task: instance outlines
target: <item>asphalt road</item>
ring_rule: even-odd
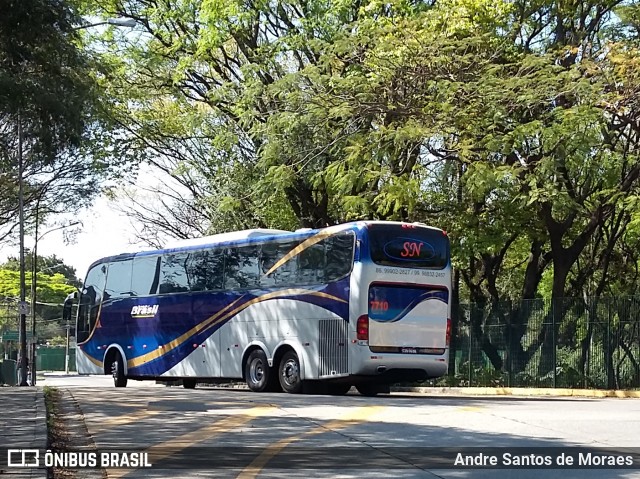
[[[109,478],[175,477],[292,478],[327,477],[352,478],[520,478],[640,478],[640,399],[605,399],[430,396],[403,394],[366,398],[353,393],[346,396],[258,394],[243,390],[209,387],[192,390],[131,381],[126,389],[114,389],[109,378],[49,376],[38,384],[67,389],[79,405],[88,431],[99,452],[120,452],[145,453],[152,467],[136,469],[106,469]],[[633,468],[583,469],[575,466],[580,462],[632,461]],[[491,461],[510,468],[479,468],[477,463],[491,465]],[[568,456],[576,462],[570,466],[565,465]],[[596,448],[590,457],[586,448]]]

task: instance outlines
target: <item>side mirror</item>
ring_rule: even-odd
[[[72,307],[74,302],[78,297],[77,291],[74,291],[67,296],[63,304],[62,318],[64,322],[71,322],[72,316]]]

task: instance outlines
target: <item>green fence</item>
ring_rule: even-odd
[[[14,386],[18,383],[17,370],[17,365],[15,360],[5,359],[0,362],[0,384],[5,384],[10,386]]]
[[[612,298],[569,298],[553,301],[540,299],[486,304],[462,304],[454,310],[454,327],[451,346],[449,375],[430,384],[464,386],[551,387],[614,389],[640,389],[640,297],[616,297]],[[65,367],[65,347],[41,347],[37,350],[37,371],[63,371]],[[70,350],[69,369],[75,372],[75,348]]]
[[[37,371],[65,371],[65,347],[39,347],[37,350],[36,363]],[[76,371],[75,348],[70,348],[69,353],[69,371]]]
[[[552,301],[543,299],[487,304],[461,304],[455,316],[449,375],[439,380],[438,384],[465,386],[550,387],[614,389],[631,389],[640,387],[640,297],[621,297],[617,298],[569,298]]]

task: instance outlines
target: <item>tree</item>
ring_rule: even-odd
[[[86,205],[98,190],[97,181],[109,171],[108,154],[100,153],[104,146],[104,132],[110,128],[94,73],[97,64],[80,48],[80,36],[75,27],[81,23],[74,3],[45,0],[28,0],[24,1],[4,0],[0,7],[4,13],[0,22],[0,186],[0,241],[13,235],[17,227],[18,156],[20,149],[25,167],[23,177],[26,218],[28,225],[38,224],[49,215],[72,211]]]
[[[329,44],[344,25],[357,18],[359,6],[346,4],[336,8],[332,4],[318,1],[289,4],[253,4],[186,1],[177,6],[163,2],[132,1],[102,3],[89,12],[107,16],[133,17],[147,34],[142,42],[133,43],[122,37],[117,43],[128,47],[109,57],[109,62],[119,74],[109,81],[121,123],[128,129],[127,143],[131,149],[169,173],[186,187],[193,201],[176,209],[182,213],[196,209],[206,220],[200,225],[192,225],[186,230],[215,232],[226,226],[258,226],[268,221],[273,226],[290,227],[293,218],[301,226],[322,225],[335,222],[328,190],[314,172],[320,173],[331,158],[328,154],[316,155],[325,148],[326,136],[314,138],[327,125],[314,121],[313,131],[301,124],[298,133],[282,132],[289,122],[264,126],[272,112],[286,105],[277,98],[278,92],[269,88],[281,80],[285,86],[288,79],[306,81],[292,75],[318,62],[323,46]],[[291,175],[270,158],[280,154],[289,163],[296,161],[301,148],[309,154],[309,159],[289,166],[297,170]],[[292,149],[285,144],[289,135],[305,143]],[[158,216],[152,214],[148,222],[154,229]],[[174,225],[165,223],[171,234],[175,235]],[[200,187],[206,187],[206,195],[200,196]],[[164,210],[164,217],[171,216],[171,210]],[[184,218],[175,218],[180,225]]]
[[[38,272],[36,280],[36,332],[39,339],[43,341],[60,334],[62,330],[62,303],[68,294],[76,290],[80,283],[75,274],[75,269],[65,264],[54,255],[46,257],[39,257],[40,272]],[[15,329],[15,323],[17,319],[17,304],[20,292],[19,261],[15,258],[9,258],[5,264],[0,265],[0,323],[0,329],[6,328]],[[29,269],[26,278],[28,283],[31,284],[31,269]]]
[[[77,277],[75,268],[66,264],[54,254],[49,256],[42,256],[38,255],[37,260],[37,264],[38,274],[48,273],[49,275],[54,274],[61,274],[68,284],[78,287],[81,287],[82,281]],[[9,257],[4,264],[0,264],[0,269],[15,271],[19,271],[20,266],[18,257]],[[32,260],[33,256],[28,248],[25,252],[25,270],[29,272],[33,270]]]
[[[120,70],[109,86],[120,104],[119,117],[128,132],[127,142],[179,181],[189,194],[178,215],[171,216],[172,201],[142,222],[164,217],[165,232],[185,231],[181,218],[207,218],[191,232],[257,225],[279,226],[294,217],[301,226],[319,226],[352,219],[422,220],[442,226],[452,234],[457,291],[481,306],[469,325],[496,369],[505,366],[494,341],[485,332],[485,321],[503,300],[548,297],[554,304],[545,327],[534,325],[530,314],[520,307],[502,314],[510,326],[508,341],[520,368],[539,356],[542,375],[548,371],[554,338],[569,342],[575,328],[564,324],[563,296],[637,289],[630,285],[638,268],[630,232],[638,218],[638,126],[637,7],[614,0],[603,2],[583,0],[569,4],[555,0],[503,2],[453,0],[442,2],[355,2],[231,3],[187,1],[175,4],[131,0],[100,5],[100,14],[134,17],[148,35],[143,41],[127,45],[126,54],[109,58]],[[621,265],[623,257],[632,259],[624,278],[612,278],[612,264]],[[537,337],[525,344],[523,334],[534,327]],[[267,214],[276,204],[282,215]]]

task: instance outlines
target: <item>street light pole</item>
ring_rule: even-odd
[[[26,335],[26,322],[25,299],[26,295],[25,278],[24,230],[24,179],[23,181],[24,172],[22,144],[22,123],[21,116],[18,115],[18,184],[19,233],[20,279],[19,329],[20,365],[19,366],[20,371],[19,386],[27,386],[27,358]]]
[[[70,330],[71,326],[69,322],[67,322],[66,325],[66,336],[65,357],[65,374],[69,375],[69,370],[70,348]]]
[[[38,231],[39,223],[38,219],[39,213],[39,208],[36,208],[36,214],[35,235],[36,239],[32,253],[32,259],[31,264],[32,268],[31,289],[31,315],[32,327],[31,352],[30,356],[31,364],[31,383],[34,387],[36,384],[36,344],[35,340],[36,336],[36,280],[37,268],[36,264],[37,260],[37,253]]]

